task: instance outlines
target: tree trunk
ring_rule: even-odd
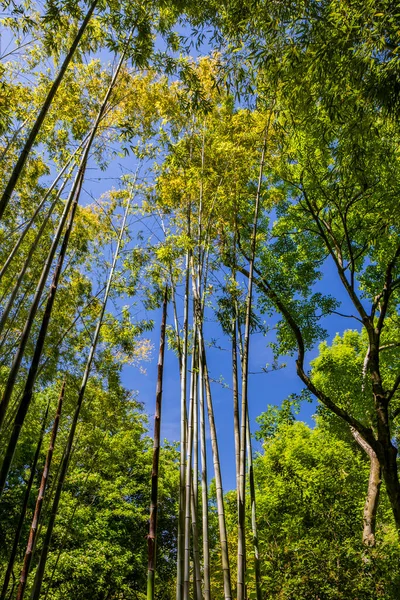
[[[370,461],[370,471],[367,496],[364,509],[363,522],[364,522],[363,537],[363,543],[368,546],[375,546],[376,515],[379,501],[381,482],[381,468],[376,454],[374,452],[374,456],[371,456]]]
[[[384,448],[381,446],[379,455],[377,452],[379,461],[381,465],[384,482],[391,506],[398,534],[400,537],[400,487],[398,475],[397,460],[397,449],[389,441]]]
[[[0,201],[0,219],[1,219],[8,204],[22,171],[31,149],[34,144],[39,131],[67,69],[79,44],[97,4],[98,0],[94,0],[91,4],[67,55],[64,60],[59,72],[50,89],[43,105],[21,152],[18,160],[14,168]]]
[[[27,484],[21,509],[20,516],[15,534],[13,543],[4,579],[0,600],[5,600],[10,579],[12,573],[24,522],[31,490],[36,473],[36,469],[41,449],[46,426],[50,403],[48,403],[43,421],[39,438],[30,472],[29,480]]]
[[[23,565],[21,572],[20,581],[17,593],[16,600],[23,600],[28,576],[33,553],[40,516],[43,503],[55,445],[61,413],[65,389],[65,381],[63,382],[58,402],[57,410],[53,425],[50,442],[43,471],[32,522]]]
[[[147,600],[154,600],[155,586],[156,552],[157,519],[158,507],[158,483],[159,461],[160,447],[161,443],[160,439],[162,396],[162,391],[164,364],[165,339],[167,312],[168,296],[168,288],[166,285],[164,295],[160,336],[160,343],[158,363],[158,370],[156,394],[156,403],[154,421],[154,437],[153,454],[152,475],[151,494],[150,513],[148,543],[148,569],[147,592]]]
[[[99,317],[94,334],[80,388],[76,407],[72,422],[70,431],[60,468],[60,472],[56,488],[42,550],[38,564],[31,596],[31,600],[39,600],[44,573],[51,539],[60,499],[68,467],[77,425],[84,397],[87,384],[90,374],[93,360],[96,349],[103,320],[116,266],[122,239],[130,206],[131,198],[129,198],[125,212],[106,287]]]
[[[377,456],[375,452],[370,446],[353,427],[349,427],[356,442],[368,456],[370,461],[370,470],[367,494],[364,507],[363,520],[363,534],[362,538],[364,544],[371,547],[375,545],[376,514],[377,512],[380,494],[381,480],[381,467]]]
[[[386,489],[392,509],[398,535],[400,536],[400,485],[398,473],[397,458],[397,449],[393,444],[390,429],[387,395],[383,387],[380,371],[380,355],[379,357],[380,337],[378,324],[376,328],[368,327],[369,341],[369,353],[368,366],[370,373],[377,419],[377,442],[373,449],[376,453],[382,469],[382,473]]]

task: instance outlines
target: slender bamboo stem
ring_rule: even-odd
[[[239,493],[240,463],[240,431],[239,408],[238,374],[237,353],[237,337],[236,333],[237,319],[234,319],[232,323],[232,336],[231,340],[232,348],[232,374],[233,396],[233,405],[234,427],[235,454],[236,476],[236,483],[237,493]]]
[[[192,484],[191,491],[191,503],[192,525],[193,554],[194,572],[194,600],[202,600],[202,594],[200,561],[199,542],[198,536],[197,515],[197,508],[195,503],[195,499],[194,490]]]
[[[238,533],[237,600],[245,600],[246,543],[245,526],[246,457],[246,441],[248,410],[248,372],[249,350],[253,280],[254,261],[255,257],[257,228],[261,195],[261,190],[266,148],[266,137],[264,137],[263,146],[261,156],[255,204],[252,236],[251,243],[251,252],[249,269],[248,288],[246,303],[245,332],[244,338],[242,364],[242,388],[240,430],[240,454],[239,487],[238,526]]]
[[[57,290],[58,281],[60,276],[77,208],[90,149],[118,76],[125,59],[125,52],[123,52],[100,108],[86,146],[76,178],[69,197],[46,263],[42,273],[16,355],[12,364],[0,407],[0,427],[4,419],[5,414],[15,383],[33,322],[56,249],[64,221],[67,215],[66,210],[71,209],[69,220],[50,289],[48,299],[25,388],[24,394],[17,417],[0,473],[0,496],[3,490],[20,432],[23,423],[31,400],[38,367]]]
[[[200,439],[201,461],[201,479],[202,501],[202,525],[203,547],[203,566],[204,588],[204,600],[211,600],[210,564],[209,537],[208,506],[208,492],[207,469],[206,439],[205,418],[204,389],[204,376],[202,362],[199,356],[199,398],[200,420]]]
[[[247,412],[247,436],[246,434],[247,444],[248,470],[250,492],[251,510],[252,537],[253,541],[254,561],[255,572],[256,592],[257,600],[262,600],[261,575],[261,567],[259,555],[259,547],[257,523],[256,498],[255,484],[253,462],[251,436],[249,415]]]
[[[155,588],[156,552],[157,519],[158,509],[158,488],[159,466],[159,458],[161,442],[160,432],[161,426],[162,391],[164,364],[165,340],[168,297],[168,288],[166,285],[164,295],[160,336],[160,343],[158,363],[158,370],[156,394],[156,403],[154,421],[154,438],[153,453],[152,476],[149,529],[148,540],[148,568],[147,591],[147,600],[154,600]]]
[[[197,367],[198,363],[196,362],[194,366],[195,370],[195,384],[194,395],[193,418],[193,487],[193,491],[194,503],[197,517],[198,505],[198,424],[198,412],[199,408],[198,403],[198,374]]]
[[[186,503],[185,492],[186,473],[187,417],[186,397],[187,379],[187,363],[188,329],[189,297],[189,254],[187,253],[186,257],[185,280],[184,310],[183,323],[183,342],[181,362],[181,419],[180,442],[180,480],[179,503],[178,536],[177,561],[177,577],[176,600],[182,600],[183,596],[184,569],[185,507]]]
[[[71,233],[78,202],[83,176],[77,190],[75,199],[72,205],[69,219],[64,236],[49,292],[48,297],[36,343],[24,390],[14,422],[12,431],[0,472],[0,495],[2,494],[15,451],[21,430],[27,414],[33,396],[33,392],[49,324],[53,308],[61,272]]]
[[[19,344],[12,363],[0,404],[0,430],[2,426],[8,406],[14,387],[33,323],[37,312],[42,295],[55,254],[74,196],[70,194],[65,206],[50,249],[39,280],[29,312],[21,335]],[[76,185],[79,183],[78,174],[76,180]]]
[[[11,251],[0,271],[0,282],[3,277],[31,227],[39,213],[45,204],[49,197],[75,157],[85,144],[89,136],[88,134],[75,150],[56,177],[44,195],[42,200],[27,223],[25,227]],[[48,221],[58,201],[65,186],[71,175],[74,168],[74,165],[73,165],[57,193],[56,199],[51,205],[35,239],[35,240],[31,246],[36,247],[44,228]]]
[[[222,481],[219,456],[218,445],[211,390],[207,366],[204,342],[201,327],[198,328],[199,348],[199,352],[203,370],[209,423],[216,487],[218,517],[220,540],[224,590],[224,600],[232,600],[231,582],[229,562],[228,544],[225,517],[224,503]]]
[[[21,270],[20,271],[15,282],[0,319],[0,334],[1,334],[6,324],[10,312],[13,306],[17,294],[20,288],[27,270],[31,264],[33,255],[38,248],[39,243],[45,229],[52,213],[61,196],[63,190],[67,182],[67,178],[58,191],[57,195],[50,208],[45,218],[41,224],[37,232],[34,240],[28,252]],[[3,272],[8,263],[9,257],[2,270]],[[14,249],[18,246],[16,245]]]
[[[196,356],[196,329],[195,331],[192,354],[191,366],[190,394],[188,424],[187,429],[187,450],[186,473],[186,478],[185,485],[186,489],[185,496],[185,517],[184,540],[184,579],[183,600],[189,600],[190,588],[190,534],[191,512],[191,494],[193,486],[192,477],[193,430],[194,412],[194,403],[196,376],[195,374]]]

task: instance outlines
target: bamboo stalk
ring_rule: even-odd
[[[70,214],[68,223],[50,288],[48,298],[25,387],[10,439],[0,472],[0,495],[2,494],[22,426],[24,421],[32,398],[33,390],[54,303],[60,276],[71,233],[78,204],[87,162],[91,145],[96,135],[97,129],[106,108],[109,98],[114,87],[121,68],[125,59],[125,53],[123,53],[117,66],[101,106],[82,158],[81,164],[65,208],[70,207]],[[29,335],[51,263],[48,258],[48,267],[46,263],[26,324],[23,335],[12,365],[0,407],[2,411],[0,418],[4,419],[5,411],[10,400]]]
[[[79,152],[86,142],[89,136],[88,134],[78,146],[65,164],[61,171],[57,175],[43,197],[43,199],[37,207],[18,239],[7,258],[3,266],[0,271],[0,281],[6,272],[14,257],[39,213],[57,184],[68,168],[76,155]],[[31,247],[36,247],[37,243],[41,236],[44,226],[48,221],[57,203],[66,184],[70,177],[74,167],[73,165],[57,193],[56,199],[51,205],[34,241]]]
[[[239,481],[238,526],[237,589],[237,600],[245,600],[246,543],[245,522],[246,458],[246,441],[248,410],[248,373],[249,351],[253,277],[257,228],[261,195],[261,189],[266,148],[266,137],[265,135],[261,156],[257,189],[255,203],[252,238],[251,241],[251,252],[249,269],[248,288],[246,303],[245,332],[244,338],[242,362],[242,389],[240,426],[240,458]]]
[[[205,422],[204,386],[204,376],[202,362],[199,356],[199,398],[200,420],[200,439],[201,461],[201,479],[202,501],[202,525],[203,547],[203,566],[204,588],[204,600],[211,600],[210,564],[209,537],[208,506],[208,492],[207,469],[206,437]]]
[[[202,332],[200,326],[198,330],[199,346],[199,352],[203,370],[209,423],[216,487],[217,505],[221,552],[224,590],[224,600],[232,600],[231,582],[229,560],[227,533],[226,528],[222,480],[219,456],[217,435],[212,400],[211,390],[207,366],[206,357]]]
[[[187,450],[185,492],[185,518],[184,541],[184,577],[183,600],[189,600],[190,588],[190,534],[192,490],[193,489],[192,474],[193,446],[193,432],[194,410],[195,383],[196,381],[195,371],[196,359],[196,329],[195,327],[191,364],[190,395],[187,431]]]
[[[147,591],[147,600],[154,600],[155,588],[156,552],[157,519],[158,511],[158,489],[159,467],[159,458],[161,442],[160,434],[161,426],[162,391],[164,363],[166,323],[167,315],[168,293],[168,288],[166,285],[164,295],[160,336],[160,343],[158,363],[158,369],[156,393],[156,403],[154,419],[154,436],[153,455],[152,474],[151,493],[150,512],[148,542],[148,568]]]
[[[185,492],[186,473],[187,417],[186,397],[187,377],[187,363],[188,329],[189,297],[189,254],[187,253],[186,258],[185,281],[184,311],[183,322],[183,343],[181,361],[181,417],[180,440],[180,471],[179,504],[178,535],[177,560],[177,575],[176,600],[182,600],[183,596],[184,569],[185,507],[186,503]]]

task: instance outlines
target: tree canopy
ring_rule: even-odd
[[[0,529],[1,600],[86,599],[266,600],[270,598],[397,600],[399,584],[400,485],[398,469],[400,358],[400,324],[399,10],[396,2],[347,0],[256,2],[63,1],[5,0],[0,5]]]

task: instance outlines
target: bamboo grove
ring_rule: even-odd
[[[373,0],[274,2],[119,0],[19,2],[2,1],[0,61],[0,441],[0,599],[265,600],[269,599],[364,600],[400,598],[400,485],[398,469],[400,402],[400,163],[399,84],[400,10],[395,2]],[[173,420],[173,436],[163,440],[164,427]]]

